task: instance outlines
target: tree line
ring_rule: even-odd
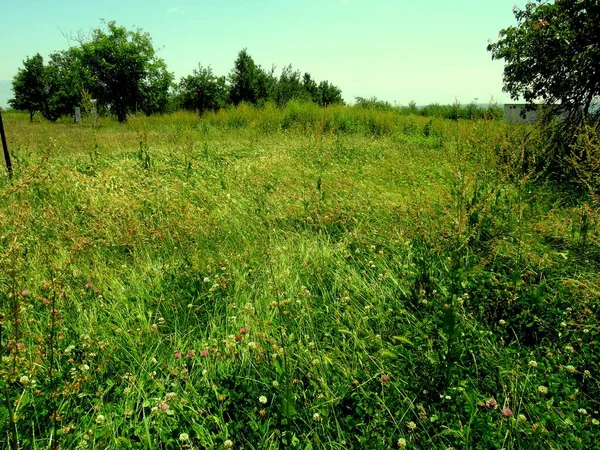
[[[75,106],[92,107],[115,115],[120,122],[124,122],[130,113],[140,112],[148,115],[173,111],[182,108],[202,113],[246,102],[256,105],[262,105],[270,101],[282,106],[293,99],[311,101],[321,106],[343,103],[341,90],[328,81],[316,82],[309,73],[302,73],[288,64],[277,77],[274,66],[268,71],[256,63],[245,48],[240,51],[228,76],[217,76],[210,66],[199,65],[193,72],[176,83],[174,74],[169,71],[163,59],[157,57],[150,35],[142,30],[130,30],[111,21],[105,27],[93,30],[89,37],[73,38],[77,45],[51,54],[46,62],[39,53],[26,59],[12,81],[14,97],[8,101],[13,109],[29,111],[31,121],[37,112],[52,122],[65,115],[72,115]]]

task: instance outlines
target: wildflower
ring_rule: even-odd
[[[319,413],[314,413],[313,416],[313,420],[316,421],[320,421],[321,419],[321,417]]]
[[[24,297],[26,297],[31,293],[27,290],[23,290],[21,293],[21,295]]]
[[[490,399],[486,401],[486,406],[491,409],[497,409],[497,401],[493,398]]]
[[[262,404],[266,404],[268,400],[266,396],[265,397],[264,395],[259,397],[259,402]]]
[[[162,411],[167,411],[169,409],[169,405],[167,403],[163,402],[161,402],[159,406]]]
[[[183,442],[185,442],[189,440],[189,435],[186,433],[181,433],[179,436],[179,440]]]
[[[229,439],[227,440],[223,443],[224,448],[232,448],[233,446],[233,441]]]
[[[511,409],[509,408],[504,408],[503,410],[503,414],[505,417],[509,417],[512,416],[513,413]]]
[[[548,393],[548,389],[547,387],[542,385],[538,387],[538,392],[539,390],[540,394],[545,395]]]
[[[408,421],[407,427],[408,427],[410,431],[415,430],[417,426],[415,422],[414,421],[410,421],[409,423]]]
[[[266,411],[263,409],[261,409],[258,413],[260,417],[265,417],[266,415]]]
[[[246,334],[248,332],[248,328],[244,326],[245,327],[241,327],[240,332],[240,334]]]
[[[105,416],[100,414],[100,415],[97,416],[95,421],[97,425],[101,426],[102,425],[105,423]]]
[[[186,357],[189,359],[193,359],[195,355],[195,350],[189,350],[187,353]]]
[[[200,357],[207,357],[209,353],[208,350],[206,350],[206,349],[202,351],[200,355],[202,356]]]
[[[177,351],[175,351],[174,355],[176,359],[180,359],[182,355],[181,352]]]
[[[86,282],[85,288],[87,289],[91,289],[93,286],[93,284],[89,282],[87,284]]]
[[[387,384],[389,380],[389,377],[388,376],[384,374],[383,376],[382,374],[380,380],[382,384]]]
[[[405,438],[399,438],[397,443],[398,447],[403,448],[405,448],[407,446],[407,442]]]

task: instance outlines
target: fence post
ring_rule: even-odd
[[[10,158],[10,154],[9,154],[4,130],[1,111],[3,110],[0,107],[0,132],[3,149],[5,161],[8,173],[10,179],[12,179],[12,164]]]

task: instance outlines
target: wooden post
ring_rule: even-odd
[[[8,149],[3,125],[1,111],[2,111],[0,107],[0,109],[0,132],[3,149],[5,161],[8,173],[10,179],[12,179],[12,166]]]

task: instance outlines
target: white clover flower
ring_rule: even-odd
[[[600,421],[597,419],[592,419],[592,424],[596,426],[600,425]]]
[[[179,440],[183,442],[185,442],[189,440],[189,435],[186,433],[181,433],[179,436]]]
[[[529,361],[528,365],[533,368],[537,368],[538,364],[535,360],[530,360],[532,361]]]
[[[578,409],[578,411],[580,414],[587,415],[587,410],[583,408],[579,408],[581,409]]]
[[[569,372],[570,373],[574,373],[576,372],[576,368],[575,367],[571,365],[567,365],[566,367],[565,365],[565,370]]]
[[[313,416],[313,420],[316,421],[320,421],[321,419],[321,417],[319,413],[314,413]]]
[[[266,404],[268,401],[267,397],[263,395],[264,396],[260,396],[259,399],[258,399],[261,404]]]
[[[398,447],[403,448],[405,448],[407,446],[407,442],[405,438],[399,438],[397,443]]]
[[[223,443],[223,447],[226,448],[232,448],[233,446],[233,441],[229,439],[227,440]]]
[[[103,425],[105,422],[105,416],[101,414],[99,414],[96,418],[95,422],[96,422],[97,425]]]
[[[517,420],[518,418],[518,421],[523,423],[527,421],[527,419],[525,415],[521,414],[519,414]]]
[[[545,395],[548,393],[548,389],[547,387],[542,385],[538,387],[538,392],[539,390],[540,394]]]
[[[28,385],[30,382],[28,376],[24,375],[20,377],[20,383],[24,385]]]
[[[417,426],[415,422],[414,421],[410,421],[407,425],[407,428],[408,426],[409,430],[413,430],[416,429]]]
[[[499,321],[499,325],[501,326],[505,326],[506,325],[506,321],[504,319],[500,319]]]
[[[277,380],[274,380],[272,384],[274,388],[278,388],[279,386],[279,384]]]

